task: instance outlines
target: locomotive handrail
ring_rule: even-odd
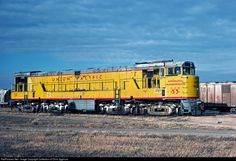
[[[137,62],[134,64],[146,64],[159,63],[171,62],[175,61],[172,59],[170,60],[164,60],[158,61],[144,62]]]

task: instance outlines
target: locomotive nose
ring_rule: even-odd
[[[187,90],[188,88],[187,92],[189,96],[195,98],[199,98],[199,77],[197,76],[188,76],[187,83]]]

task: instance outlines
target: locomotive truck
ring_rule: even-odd
[[[102,68],[91,68],[84,70],[68,70],[52,72],[32,71],[15,73],[14,84],[11,90],[11,97],[12,103],[16,105],[21,109],[32,109],[32,111],[48,111],[54,109],[62,111],[76,111],[102,113],[113,114],[138,114],[161,115],[170,115],[177,114],[177,115],[190,114],[195,115],[202,111],[202,104],[199,98],[199,77],[195,75],[195,66],[193,62],[189,61],[184,61],[164,60],[162,61],[138,62],[131,66],[126,66]]]

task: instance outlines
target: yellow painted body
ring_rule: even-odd
[[[15,84],[15,90],[13,90],[11,96],[12,100],[21,100],[25,99],[34,100],[72,100],[76,99],[101,100],[112,100],[116,98],[124,99],[128,99],[132,98],[137,99],[172,99],[195,98],[199,98],[199,83],[198,76],[192,75],[174,75],[170,76],[166,75],[166,67],[165,70],[165,76],[154,75],[149,81],[146,75],[145,77],[143,70],[112,71],[108,72],[81,73],[80,75],[69,74],[48,76],[28,76],[27,80],[27,84]]]

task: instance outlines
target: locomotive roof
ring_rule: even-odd
[[[41,71],[35,71],[21,72],[15,73],[15,76],[49,76],[53,75],[70,74],[75,74],[75,72],[83,73],[100,72],[119,71],[131,70],[140,69],[156,68],[165,67],[185,66],[187,66],[194,67],[194,63],[190,61],[173,61],[173,59],[171,60],[156,61],[148,62],[138,62],[136,63],[132,66],[118,66],[114,67],[98,68],[89,68],[82,70],[78,70],[72,69],[60,71],[45,72]]]
[[[190,61],[173,61],[173,59],[171,60],[157,61],[147,62],[135,63],[135,67],[138,68],[143,68],[158,67],[168,67],[183,66],[189,66],[194,67],[194,63]]]
[[[236,81],[224,81],[220,82],[202,82],[199,84],[204,85],[208,85],[221,84],[223,85],[228,84],[236,84]]]

